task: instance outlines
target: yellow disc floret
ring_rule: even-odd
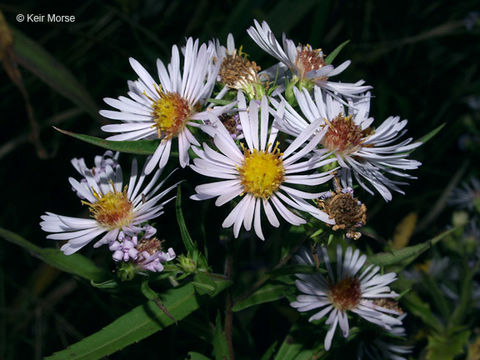
[[[274,192],[279,188],[284,179],[285,170],[283,165],[282,154],[278,148],[278,143],[270,152],[267,145],[266,151],[260,151],[254,148],[253,152],[247,149],[243,148],[244,152],[244,160],[239,170],[241,178],[241,183],[244,188],[244,193],[248,193],[257,198],[269,199]]]
[[[169,139],[178,135],[184,128],[190,117],[192,110],[188,101],[180,96],[178,93],[170,92],[164,92],[160,89],[156,88],[159,98],[155,100],[149,97],[145,94],[152,102],[152,114],[154,118],[155,126],[157,129],[159,138],[164,138]]]
[[[121,227],[129,224],[133,217],[133,212],[132,210],[133,206],[127,196],[127,188],[126,186],[122,192],[119,192],[114,189],[112,184],[113,190],[105,194],[101,195],[94,191],[93,193],[97,201],[93,203],[82,201],[82,203],[88,205],[91,215],[102,225],[112,229]]]

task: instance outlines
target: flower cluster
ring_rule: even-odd
[[[156,233],[156,229],[148,225],[148,221],[154,219],[163,213],[164,205],[172,199],[162,200],[177,184],[159,192],[166,179],[158,182],[163,169],[158,169],[145,186],[143,186],[147,176],[144,168],[139,175],[137,161],[133,160],[128,184],[124,184],[121,166],[117,163],[118,155],[108,151],[104,155],[95,157],[95,166],[91,168],[87,167],[83,158],[72,160],[72,164],[82,177],[78,180],[72,177],[68,180],[83,204],[88,207],[90,218],[81,218],[69,217],[48,212],[41,217],[42,221],[40,225],[44,231],[51,233],[46,238],[65,241],[61,248],[65,254],[69,255],[79,250],[95,239],[99,238],[93,246],[98,247],[107,243],[112,251],[114,260],[133,261],[152,271],[161,271],[162,267],[158,262],[172,260],[176,254],[170,248],[166,257],[158,245],[154,250],[142,251],[143,240],[147,240]],[[141,241],[136,241],[140,234],[144,235]],[[149,266],[152,262],[156,264]]]
[[[230,205],[230,209],[222,223],[223,228],[233,228],[233,237],[238,238],[242,228],[265,241],[265,223],[278,228],[283,221],[296,227],[316,219],[315,224],[325,224],[324,229],[342,230],[348,238],[358,240],[361,234],[358,229],[366,224],[367,208],[352,192],[355,186],[373,196],[377,192],[386,201],[392,200],[392,192],[404,193],[400,186],[407,184],[397,179],[414,179],[407,171],[416,169],[422,164],[409,158],[410,153],[422,144],[409,138],[401,139],[406,132],[407,121],[392,115],[376,126],[370,114],[371,88],[362,80],[350,83],[331,80],[350,66],[350,60],[333,66],[334,56],[325,57],[324,52],[309,45],[297,45],[284,34],[281,44],[266,23],[255,22],[247,31],[254,42],[279,62],[264,70],[240,48],[236,48],[233,34],[228,36],[226,48],[217,38],[205,44],[188,37],[185,47],[173,46],[169,63],[156,60],[157,73],[154,77],[137,60],[130,58],[130,64],[137,77],[128,83],[127,96],[103,99],[114,110],[100,110],[102,116],[115,122],[103,126],[101,130],[113,134],[106,139],[116,141],[155,140],[156,149],[140,173],[134,159],[128,184],[124,182],[117,154],[109,152],[95,158],[95,166],[88,168],[83,159],[73,159],[72,163],[82,178],[68,180],[83,204],[88,207],[90,218],[76,218],[48,213],[42,217],[41,226],[50,239],[66,241],[61,248],[65,254],[72,254],[99,237],[94,246],[107,245],[115,262],[133,263],[143,270],[162,271],[164,263],[175,259],[172,247],[163,252],[162,243],[155,235],[157,230],[149,223],[163,213],[164,205],[170,200],[162,200],[177,184],[159,192],[165,180],[158,182],[163,170],[174,161],[212,180],[196,186],[190,198],[197,201],[215,199],[215,206]],[[352,313],[391,332],[401,327],[403,315],[392,299],[399,296],[388,287],[397,278],[395,273],[379,274],[380,268],[370,265],[364,269],[367,257],[357,250],[337,248],[336,275],[332,270],[327,249],[322,247],[316,256],[322,258],[329,275],[297,274],[296,286],[302,294],[290,305],[302,312],[318,309],[309,321],[327,318],[328,331],[325,338],[325,349],[329,350],[337,325],[346,338],[350,332],[348,314]],[[296,259],[301,264],[315,265],[310,253],[303,249]],[[329,182],[334,179],[334,189],[330,190]]]

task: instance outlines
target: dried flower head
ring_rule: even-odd
[[[356,228],[364,226],[366,223],[366,216],[367,210],[366,206],[353,196],[353,189],[348,187],[343,190],[337,177],[335,178],[336,186],[336,192],[330,191],[323,195],[317,202],[319,209],[327,213],[331,219],[335,219],[335,225],[331,226],[333,230],[344,230],[347,237],[357,240],[361,237],[361,233],[354,230]]]

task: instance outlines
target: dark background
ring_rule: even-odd
[[[450,218],[440,210],[432,213],[435,202],[442,198],[453,177],[463,165],[462,179],[477,171],[479,131],[480,83],[479,75],[480,29],[475,23],[476,1],[248,1],[92,1],[74,4],[62,1],[0,2],[7,24],[30,38],[47,51],[73,75],[99,109],[105,108],[102,97],[115,97],[126,94],[126,81],[135,77],[127,58],[133,56],[154,73],[156,57],[168,62],[172,44],[183,44],[187,36],[199,37],[203,42],[215,37],[225,42],[229,32],[257,64],[265,68],[275,63],[274,59],[263,53],[246,34],[246,28],[253,24],[253,19],[267,20],[279,40],[283,31],[294,41],[322,48],[327,54],[346,39],[352,40],[334,62],[352,59],[352,65],[338,79],[347,82],[362,79],[374,87],[371,113],[377,126],[389,115],[398,115],[409,120],[408,135],[417,139],[443,123],[447,124],[437,136],[411,156],[424,164],[415,174],[419,179],[404,187],[406,195],[395,194],[390,204],[359,191],[359,197],[369,208],[369,231],[376,233],[376,240],[363,236],[364,246],[378,247],[392,236],[395,226],[410,212],[418,212],[421,226],[411,242],[422,241],[444,229]],[[99,129],[104,120],[64,96],[25,67],[20,66],[24,86],[29,98],[37,127],[37,147],[32,143],[32,122],[28,118],[24,97],[4,71],[0,69],[0,171],[1,187],[0,226],[15,232],[40,246],[53,247],[57,242],[46,240],[38,225],[40,215],[46,211],[73,216],[86,215],[86,210],[71,191],[67,179],[75,173],[69,162],[72,157],[85,157],[88,164],[103,150],[58,133],[51,126],[97,136],[106,136]],[[20,248],[0,239],[0,359],[36,359],[61,349],[104,326],[138,303],[138,299],[111,295],[49,268]],[[202,180],[188,170],[182,170],[177,178],[186,177],[183,206],[188,225],[201,242],[208,242],[213,271],[223,272],[223,245],[217,240],[221,221],[228,210],[206,202],[198,203],[186,199]],[[265,351],[273,340],[282,341],[288,329],[288,321],[273,307],[261,307],[252,322],[237,318],[234,343],[247,345],[236,350],[246,358],[254,358]],[[191,325],[184,322],[114,355],[111,359],[146,358],[183,358],[188,350],[210,351],[201,340],[190,340]],[[263,244],[247,236],[237,241],[238,253],[242,256],[237,269],[247,274],[274,263],[272,241]],[[161,234],[179,253],[183,252],[172,205],[157,222]],[[20,13],[75,15],[75,23],[18,23],[14,17]],[[95,250],[88,246],[83,253],[110,267],[108,250]],[[205,224],[207,237],[201,237],[200,224]],[[129,164],[128,156],[122,156],[123,164]],[[194,216],[202,211],[203,217]]]

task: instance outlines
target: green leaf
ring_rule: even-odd
[[[420,244],[415,245],[406,247],[398,250],[392,250],[389,252],[379,253],[371,256],[367,259],[370,263],[382,266],[386,266],[391,265],[403,263],[401,264],[405,266],[431,247],[438,242],[457,229],[458,228],[452,228],[438,235],[432,239],[426,241]]]
[[[303,336],[306,334],[296,334],[302,337],[298,338],[295,335],[299,329],[301,325],[297,323],[293,325],[287,335],[274,359],[275,360],[307,360],[320,359],[325,353],[323,346],[323,341],[316,345],[311,348],[306,346],[302,342]]]
[[[203,272],[198,272],[194,277],[193,284],[195,288],[199,295],[205,295],[203,294],[213,295],[217,289],[217,286],[215,282],[207,273]]]
[[[423,144],[430,140],[432,138],[439,132],[441,131],[446,124],[447,123],[443,123],[419,139],[418,142],[422,142]]]
[[[273,356],[275,352],[278,345],[278,343],[276,340],[266,351],[262,356],[260,360],[270,360]]]
[[[179,185],[177,189],[176,204],[176,214],[177,220],[180,230],[181,237],[185,247],[188,253],[192,256],[197,250],[197,246],[193,241],[186,226],[185,220],[183,214],[181,207],[181,188]]]
[[[456,356],[464,353],[464,347],[468,344],[468,340],[470,335],[470,330],[466,330],[456,334],[440,335],[428,336],[427,354],[426,359],[429,360],[453,360]]]
[[[100,282],[91,281],[91,285],[94,287],[102,289],[114,289],[119,287],[119,285],[116,279],[111,279],[106,281]]]
[[[187,359],[190,360],[211,360],[211,359],[199,353],[195,352],[189,352],[187,355]]]
[[[449,322],[449,326],[461,325],[463,323],[465,315],[469,309],[471,309],[473,305],[472,300],[472,296],[473,278],[478,270],[479,262],[474,268],[469,268],[467,274],[462,277],[460,292],[460,300],[457,304],[455,309],[451,315]]]
[[[216,99],[212,98],[208,98],[207,97],[206,102],[212,103],[218,105],[222,105],[222,106],[231,104],[234,101],[232,100]]]
[[[336,57],[337,57],[340,52],[350,41],[351,40],[347,40],[341,44],[330,53],[325,59],[325,63],[327,64],[331,64]]]
[[[20,236],[6,229],[0,228],[0,236],[6,240],[22,247],[27,250],[34,256],[38,258],[44,262],[65,272],[73,274],[92,281],[99,282],[105,281],[109,276],[107,272],[97,266],[89,259],[77,253],[70,255],[65,255],[59,250],[51,248],[42,248],[32,243]]]
[[[431,312],[430,304],[425,302],[415,293],[410,291],[402,296],[402,300],[401,302],[402,306],[408,310],[408,312],[422,320],[422,322],[430,327],[439,333],[444,332],[444,326],[436,316]],[[405,290],[410,288],[410,284],[403,278],[401,277],[394,283],[395,289]]]
[[[25,35],[17,29],[11,28],[14,40],[13,45],[13,49],[15,53],[15,58],[18,63],[30,71],[52,88],[67,98],[94,117],[98,119],[98,111],[96,105],[86,90],[68,70],[49,53],[37,43]]]
[[[222,360],[230,358],[229,353],[226,336],[222,328],[221,317],[220,312],[217,312],[216,320],[216,324],[215,331],[213,339],[213,350],[214,356],[216,360]]]
[[[107,149],[120,152],[133,154],[146,155],[150,155],[154,153],[160,142],[160,140],[146,140],[124,141],[113,141],[107,140],[93,136],[71,132],[54,127],[58,131],[62,133],[91,144]]]
[[[66,349],[56,353],[45,359],[54,360],[93,360],[102,358],[124,348],[129,345],[137,342],[174,323],[172,317],[178,321],[180,321],[194,311],[200,308],[201,304],[207,299],[196,296],[195,290],[193,284],[188,283],[177,288],[171,289],[162,294],[160,298],[168,313],[164,312],[154,301],[149,301],[143,305],[138,306],[114,321],[101,330],[74,344]],[[230,285],[230,282],[223,280],[215,280],[217,288],[221,291]]]
[[[240,311],[252,306],[258,305],[263,303],[275,301],[284,297],[286,292],[286,288],[285,285],[273,284],[267,284],[255,292],[247,298],[238,302],[233,306],[232,311],[236,312]]]

